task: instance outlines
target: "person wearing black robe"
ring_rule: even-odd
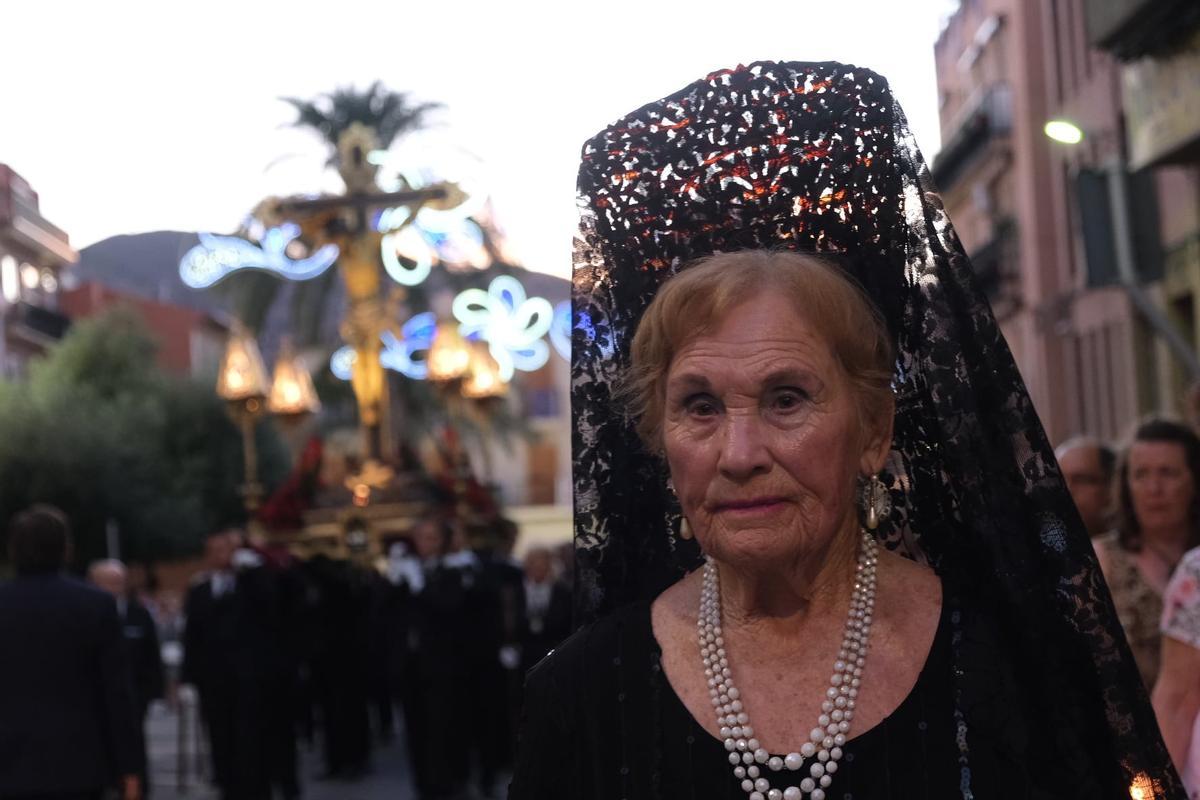
[[[187,621],[184,636],[183,681],[197,687],[201,711],[209,738],[214,780],[225,800],[257,800],[270,797],[275,785],[287,799],[300,795],[296,767],[294,721],[291,693],[295,684],[296,663],[288,640],[278,576],[266,567],[254,552],[240,547],[240,532],[225,531],[210,536],[205,543],[209,571],[188,591],[185,607]]]
[[[98,587],[113,596],[116,603],[126,651],[126,662],[129,669],[134,698],[134,711],[137,724],[138,746],[143,755],[143,769],[140,777],[143,797],[150,795],[149,772],[146,763],[145,721],[150,702],[164,696],[164,671],[157,627],[149,611],[128,590],[127,571],[119,560],[104,560],[92,564],[88,571],[89,580]]]

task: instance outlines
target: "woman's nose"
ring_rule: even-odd
[[[723,473],[732,478],[746,477],[768,470],[770,465],[770,458],[761,427],[761,421],[755,413],[730,413],[725,418],[721,452],[718,466]]]

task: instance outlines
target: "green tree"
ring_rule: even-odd
[[[3,519],[35,502],[53,503],[68,513],[75,529],[77,567],[104,555],[107,524],[117,524],[124,558],[135,561],[152,561],[198,552],[206,532],[244,520],[238,488],[242,481],[241,439],[210,384],[166,375],[155,365],[155,345],[136,316],[122,310],[81,322],[43,359],[32,363],[27,381],[0,383],[0,505]],[[257,431],[264,477],[269,486],[281,480],[287,468],[287,451],[266,424]]]

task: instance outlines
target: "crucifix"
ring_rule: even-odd
[[[367,158],[377,145],[373,129],[355,122],[338,139],[338,170],[346,185],[346,194],[312,199],[284,199],[275,204],[272,214],[298,224],[305,240],[315,247],[332,243],[340,249],[337,264],[347,295],[349,307],[339,332],[356,353],[351,380],[356,399],[363,433],[365,459],[388,461],[392,453],[387,380],[380,358],[383,346],[381,335],[393,326],[386,311],[386,295],[379,256],[382,234],[372,223],[372,212],[378,209],[404,207],[410,210],[400,227],[413,221],[422,207],[445,209],[458,205],[466,198],[456,186],[446,182],[426,189],[394,192],[379,192],[374,181],[378,167]]]

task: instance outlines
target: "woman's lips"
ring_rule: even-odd
[[[748,499],[717,504],[716,509],[717,513],[728,513],[740,516],[762,514],[774,512],[783,506],[784,502],[782,498],[774,497]]]

